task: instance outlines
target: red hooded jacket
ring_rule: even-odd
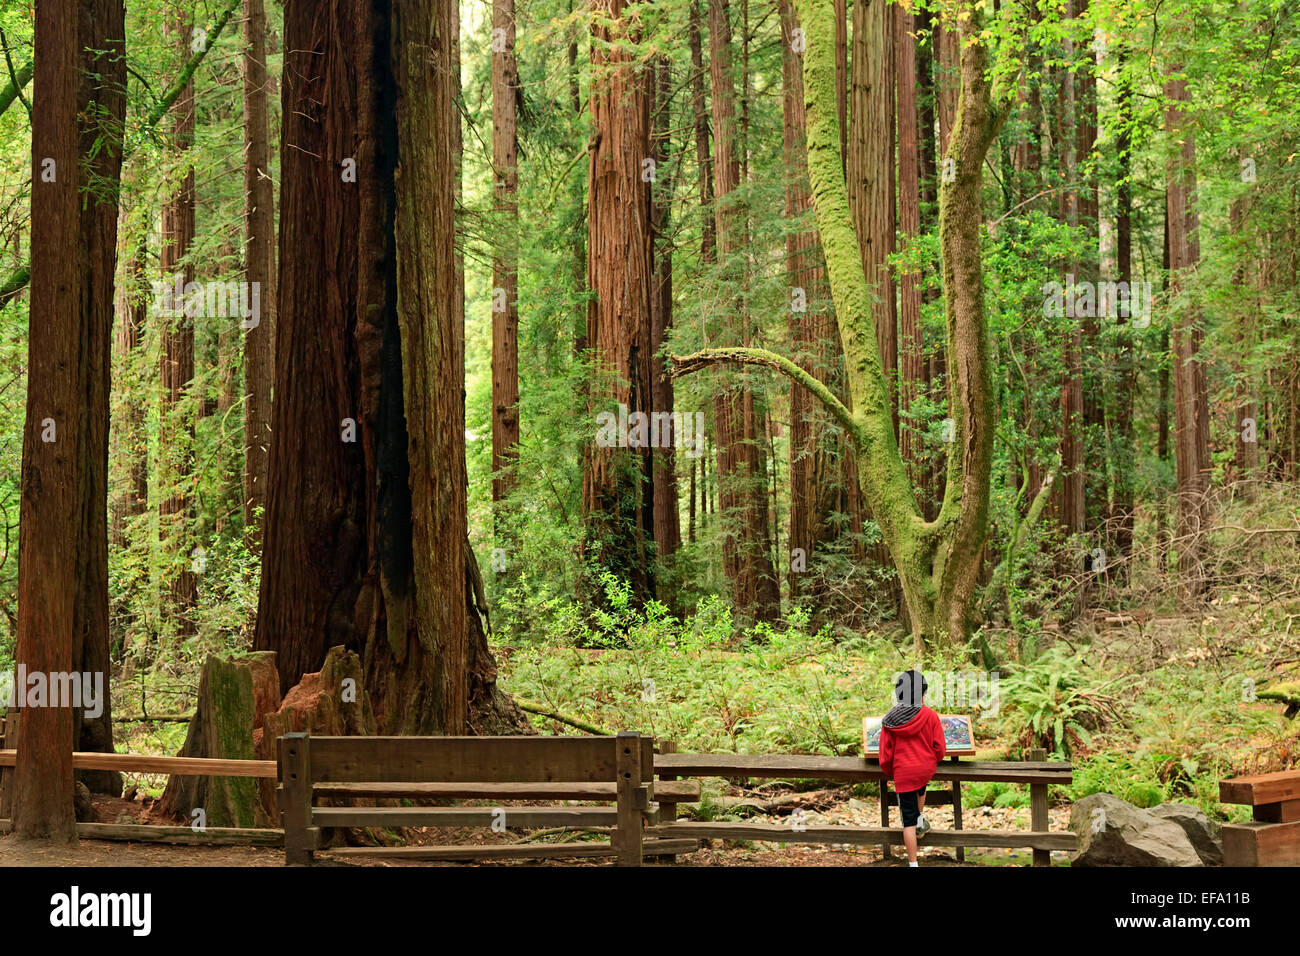
[[[894,789],[898,792],[908,792],[924,788],[936,771],[938,762],[944,758],[946,751],[944,733],[937,712],[926,706],[922,706],[919,713],[909,722],[897,727],[881,728],[879,760],[882,772],[894,781]]]

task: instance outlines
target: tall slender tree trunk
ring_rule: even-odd
[[[1172,354],[1175,422],[1174,431],[1178,496],[1178,520],[1176,528],[1180,580],[1186,600],[1195,601],[1203,594],[1205,583],[1201,559],[1209,520],[1208,404],[1200,348],[1199,311],[1192,302],[1179,301],[1172,331]],[[1178,76],[1180,68],[1170,68],[1165,86],[1166,107],[1165,116],[1166,129],[1180,148],[1167,164],[1170,290],[1175,298],[1185,291],[1188,274],[1199,266],[1198,217],[1196,206],[1195,141],[1185,113],[1190,99],[1186,79]]]
[[[271,434],[271,397],[276,305],[275,244],[273,202],[274,192],[270,163],[266,17],[263,0],[244,0],[244,38],[245,42],[243,87],[245,144],[244,183],[245,211],[245,277],[251,289],[256,284],[261,311],[256,317],[245,320],[243,353],[244,421],[243,512],[246,541],[253,550],[261,548],[260,515],[265,510],[267,494],[267,465]]]
[[[1234,422],[1234,480],[1241,484],[1240,490],[1246,501],[1253,501],[1259,461],[1259,408],[1254,396],[1250,373],[1239,358],[1236,370],[1237,383]],[[1243,296],[1243,313],[1235,317],[1237,356],[1247,356],[1252,350],[1252,315],[1257,313],[1259,302],[1255,295]],[[1234,237],[1243,232],[1246,213],[1244,200],[1236,199],[1229,206],[1229,228]],[[1248,284],[1246,266],[1242,262],[1234,272],[1234,281],[1237,288],[1243,292],[1249,287],[1259,288],[1257,265],[1255,275]]]
[[[195,631],[191,613],[198,593],[190,556],[190,498],[186,485],[191,471],[195,420],[187,411],[186,399],[194,378],[194,328],[192,318],[186,314],[186,296],[177,292],[195,281],[194,265],[185,262],[195,235],[195,178],[190,169],[162,210],[161,270],[164,287],[160,317],[163,323],[160,368],[162,403],[160,410],[160,480],[165,490],[159,501],[159,533],[166,556],[163,582],[169,608],[176,617],[177,633],[184,638]],[[187,82],[172,108],[172,131],[175,148],[183,154],[192,146],[195,124],[193,81]],[[190,48],[190,25],[183,13],[167,25],[183,61]]]
[[[518,147],[517,101],[519,80],[515,48],[516,29],[514,0],[492,0],[492,44],[493,156],[496,203],[497,242],[493,260],[492,438],[493,502],[503,501],[514,485],[519,436],[518,323]]]
[[[667,416],[670,429],[674,428],[675,395],[662,352],[673,324],[673,251],[670,236],[671,203],[674,191],[672,178],[666,175],[670,142],[670,116],[672,79],[671,60],[661,57],[655,63],[653,158],[658,175],[652,186],[651,221],[653,267],[651,298],[651,406],[655,414]],[[680,437],[673,433],[671,446],[652,450],[653,517],[656,557],[663,566],[671,566],[681,541],[675,447]]]
[[[904,246],[921,232],[921,209],[917,88],[916,17],[900,4],[894,6],[893,38],[897,76],[898,173],[899,233]],[[913,409],[923,396],[926,385],[926,370],[921,311],[920,272],[908,271],[900,274],[899,345],[899,390],[900,440],[903,457],[907,461],[909,476],[915,488],[924,488],[925,473],[919,430],[921,423],[915,420]]]
[[[1082,535],[1086,526],[1085,499],[1085,460],[1083,374],[1083,334],[1074,307],[1066,310],[1063,356],[1064,369],[1060,392],[1060,441],[1061,477],[1055,486],[1057,519],[1066,535]],[[1073,70],[1063,66],[1059,71],[1060,89],[1056,142],[1064,145],[1060,155],[1061,178],[1066,187],[1059,194],[1058,217],[1072,228],[1080,227],[1080,193],[1078,185],[1079,167],[1077,127],[1079,114],[1077,80]],[[1070,255],[1064,263],[1067,286],[1078,280],[1081,260],[1077,255]],[[1066,63],[1073,62],[1075,51],[1073,42],[1068,39],[1064,41]],[[1076,571],[1082,561],[1069,559],[1065,565]],[[1077,0],[1072,0],[1071,11],[1077,7]]]
[[[692,0],[689,16],[688,35],[692,67],[691,87],[696,161],[699,173],[699,204],[701,208],[701,260],[708,265],[716,262],[716,242],[713,211],[713,168],[710,141],[710,115],[707,103],[706,91],[709,75],[704,66],[699,5],[710,0]]]
[[[1083,492],[1084,530],[1093,535],[1100,529],[1108,507],[1109,469],[1107,465],[1105,399],[1107,393],[1105,353],[1100,332],[1101,315],[1094,309],[1094,315],[1083,317],[1081,329],[1082,434],[1084,459]],[[1098,132],[1098,109],[1095,53],[1092,45],[1085,43],[1080,50],[1076,110],[1076,164],[1081,181],[1078,197],[1078,219],[1088,238],[1085,257],[1079,257],[1078,277],[1096,283],[1101,277],[1099,226],[1099,179],[1096,165],[1092,159]],[[1088,0],[1072,0],[1072,15],[1079,20],[1087,16]]]
[[[824,516],[818,512],[818,406],[806,389],[792,383],[790,395],[790,432],[789,443],[790,491],[789,542],[791,553],[788,590],[792,601],[798,600],[804,589],[800,586],[813,558],[814,550],[824,534]],[[809,373],[824,381],[827,377],[824,362],[825,348],[819,336],[825,323],[823,301],[826,297],[824,271],[817,259],[817,239],[815,231],[789,232],[786,241],[786,273],[791,299],[789,330],[793,359]],[[807,185],[802,54],[795,49],[795,18],[792,0],[781,0],[783,58],[783,140],[786,169],[785,215],[792,220],[805,214],[812,201]]]
[[[1130,313],[1130,302],[1122,302],[1116,317],[1120,328],[1117,373],[1114,470],[1115,476],[1112,517],[1110,523],[1114,529],[1116,553],[1122,560],[1132,553],[1134,527],[1135,479],[1134,410],[1138,385],[1137,368],[1134,355],[1134,317]],[[1132,228],[1133,196],[1130,178],[1132,173],[1132,84],[1127,72],[1127,52],[1121,49],[1118,59],[1120,80],[1117,93],[1118,131],[1116,139],[1117,167],[1116,198],[1117,208],[1116,233],[1117,281],[1132,285]],[[1121,564],[1121,574],[1127,577],[1131,571],[1126,564]]]
[[[739,383],[727,383],[715,399],[718,445],[719,506],[727,524],[723,547],[725,572],[731,583],[735,608],[741,619],[772,620],[780,613],[779,587],[768,546],[770,540],[763,447],[758,428],[759,418],[752,390]],[[732,70],[732,34],[726,0],[709,0],[710,56],[714,144],[715,222],[719,259],[725,275],[737,275],[742,271],[744,218],[732,194],[739,184],[740,170],[735,113],[735,81]],[[746,344],[751,336],[744,309],[730,328],[722,329],[722,338]]]
[[[129,401],[126,406],[117,447],[126,466],[127,479],[114,510],[113,544],[117,547],[125,546],[125,520],[142,514],[147,510],[148,490],[148,459],[144,404],[138,401]],[[149,300],[149,289],[145,271],[148,244],[142,237],[133,252],[126,268],[128,283],[118,294],[118,319],[114,334],[115,348],[124,367],[130,367],[136,360],[145,330]]]
[[[896,381],[898,366],[898,339],[895,291],[887,259],[896,252],[895,153],[895,101],[896,61],[892,32],[894,12],[884,0],[858,0],[854,7],[851,109],[848,160],[849,194],[857,233],[861,238],[863,264],[877,304],[874,313],[883,371],[890,386],[897,421]]]
[[[107,490],[110,351],[125,91],[124,10],[120,0],[54,0],[36,10],[35,88],[32,117],[31,280],[27,404],[24,430],[19,555],[19,610],[15,663],[31,674],[89,673],[106,692],[109,667],[107,571]],[[75,843],[73,749],[112,751],[112,712],[105,692],[103,713],[93,719],[65,705],[26,708],[19,725],[14,783],[13,830],[20,837]],[[118,774],[95,774],[86,780],[93,790],[121,786]]]

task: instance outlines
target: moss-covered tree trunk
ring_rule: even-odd
[[[711,349],[678,360],[678,375],[718,362],[771,366],[801,384],[831,410],[853,438],[859,454],[861,485],[895,561],[919,657],[930,640],[965,638],[987,529],[994,422],[979,241],[981,222],[981,165],[1004,114],[1007,86],[994,90],[987,77],[988,55],[982,41],[980,9],[954,5],[948,11],[961,30],[961,91],[944,161],[952,173],[940,191],[940,226],[945,304],[949,400],[954,429],[944,499],[937,518],[928,522],[919,510],[895,436],[892,404],[877,342],[870,291],[842,177],[835,65],[835,23],[831,8],[817,0],[800,0],[795,4],[807,38],[804,66],[808,162],[812,191],[845,355],[852,411],[821,382],[784,357],[756,348]]]

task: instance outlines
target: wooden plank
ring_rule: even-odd
[[[436,782],[495,782],[614,781],[616,773],[616,737],[519,737],[313,737],[312,760],[313,782]],[[651,780],[653,739],[646,737],[641,742],[646,758],[643,780]]]
[[[489,827],[500,819],[506,828],[577,827],[613,827],[619,823],[617,811],[613,808],[550,807],[532,808],[488,808],[443,807],[437,808],[371,807],[313,808],[312,825],[320,827]]]
[[[311,750],[312,740],[306,733],[291,733],[278,738],[278,762],[282,770],[282,778],[276,792],[285,839],[286,865],[311,865],[313,852],[319,845],[320,830],[312,830]]]
[[[1225,866],[1300,866],[1300,822],[1268,823],[1226,824],[1221,830]]]
[[[457,782],[388,783],[376,782],[331,782],[314,784],[313,790],[317,797],[356,798],[467,799],[612,801],[617,797],[616,784],[612,779],[608,782]],[[675,802],[699,802],[702,784],[697,780],[667,781],[654,781],[654,799],[669,798]]]
[[[902,829],[864,827],[841,825],[809,828],[796,832],[788,825],[737,823],[710,823],[678,822],[671,824],[662,824],[648,831],[648,835],[671,838],[716,839],[796,843],[844,843],[864,845],[885,843],[903,845]],[[931,830],[924,839],[923,846],[1033,847],[1048,850],[1073,850],[1077,848],[1077,836],[1071,831],[1054,832],[1009,830]]]
[[[1300,799],[1254,806],[1252,816],[1256,822],[1279,823],[1300,822]]]
[[[240,760],[176,757],[126,753],[73,752],[73,768],[79,770],[111,770],[144,773],[245,777],[275,779],[277,775],[276,762],[263,760]],[[14,767],[15,750],[0,750],[0,766]]]
[[[1284,771],[1276,773],[1238,777],[1220,781],[1220,802],[1234,804],[1257,805],[1268,804],[1300,799],[1300,771]]]
[[[690,777],[789,778],[819,779],[855,782],[884,779],[879,765],[858,758],[845,758],[797,755],[675,754],[661,754],[655,758],[655,771]],[[990,766],[974,767],[967,763],[941,764],[933,777],[935,781],[998,782],[1062,785],[1072,783],[1072,771],[1067,763],[1064,770],[1022,769],[1020,762],[990,762]]]
[[[1047,831],[1051,825],[1048,809],[1048,792],[1046,784],[1037,783],[1030,785],[1031,821],[1031,829],[1035,831]],[[1050,867],[1050,851],[1036,847],[1033,850],[1032,866],[1037,867]],[[1044,761],[1046,754],[1045,749],[1030,749],[1029,755],[1030,761]]]
[[[197,831],[188,826],[169,826],[133,824],[77,823],[78,838],[111,841],[197,845],[234,845],[279,847],[283,845],[283,830],[269,828],[228,828],[210,827]],[[0,819],[0,836],[12,831],[12,822],[8,819]]]
[[[343,847],[322,851],[334,856],[388,858],[405,861],[531,859],[587,857],[616,857],[619,851],[609,841],[576,844],[514,844],[483,846]],[[693,852],[699,848],[698,841],[688,839],[644,840],[643,849],[644,854],[672,854]]]
[[[642,862],[642,815],[640,811],[645,808],[648,797],[646,786],[643,782],[643,758],[641,742],[644,738],[634,732],[620,732],[617,736],[616,768],[617,772],[617,827],[611,839],[618,851],[617,861],[620,866],[640,866]],[[653,764],[650,765],[651,780],[653,775]]]
[[[188,826],[166,826],[87,823],[77,823],[78,838],[134,842],[191,845],[228,845],[282,847],[284,842],[284,832],[279,829],[208,827],[202,830],[196,830]]]

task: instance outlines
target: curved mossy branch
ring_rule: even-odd
[[[0,115],[2,115],[16,99],[22,99],[29,112],[30,108],[22,94],[23,90],[30,81],[34,73],[34,61],[30,61],[15,71],[12,62],[9,50],[6,43],[4,52],[7,74],[10,80],[0,92]]]
[[[876,338],[871,291],[864,271],[858,238],[853,227],[842,169],[836,87],[834,6],[824,0],[799,0],[795,7],[805,34],[804,75],[808,166],[811,190],[845,357],[847,375],[858,432],[863,490],[896,560],[905,560],[899,553],[903,539],[921,531],[925,523],[918,507],[894,433],[892,405]]]
[[[765,349],[748,347],[728,347],[703,350],[686,356],[672,356],[674,379],[700,370],[713,364],[726,363],[762,366],[776,370],[813,394],[844,428],[856,445],[859,441],[859,425],[851,412],[826,385],[809,372],[785,357]]]

